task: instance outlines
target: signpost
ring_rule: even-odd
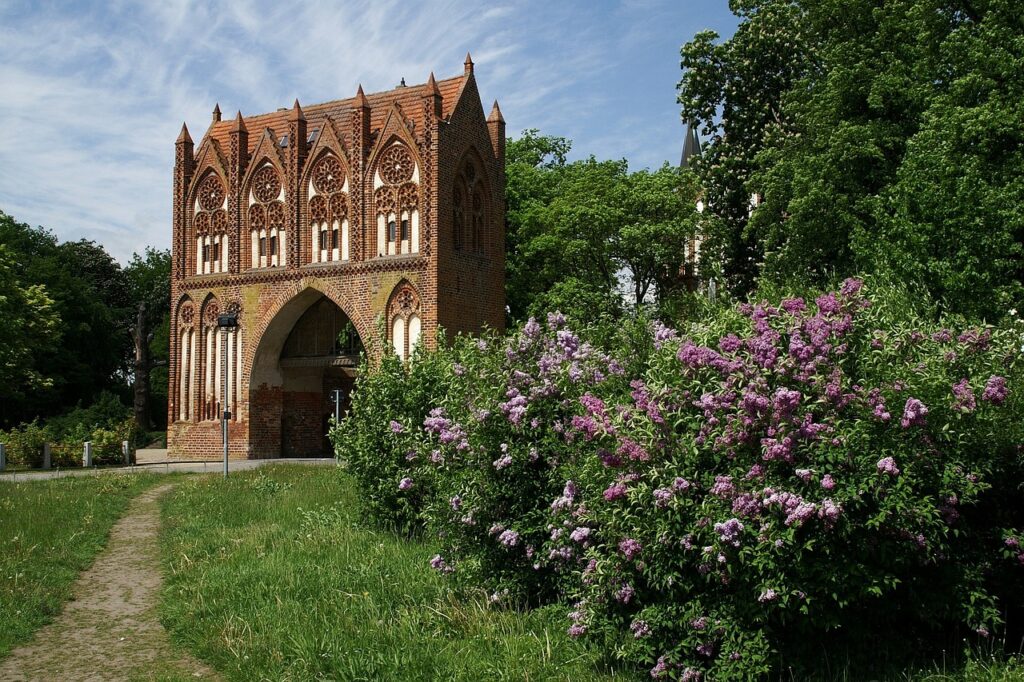
[[[229,390],[228,384],[232,375],[228,368],[228,331],[238,327],[237,313],[226,313],[218,316],[217,325],[222,334],[222,364],[223,378],[222,383],[223,389],[222,396],[222,428],[223,450],[223,474],[226,479],[229,473],[228,462],[228,423],[231,417],[228,400]]]

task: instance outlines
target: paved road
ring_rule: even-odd
[[[223,471],[223,461],[212,460],[205,462],[180,462],[166,461],[130,467],[110,467],[87,469],[68,469],[44,471],[9,471],[0,473],[0,481],[10,481],[43,480],[73,476],[83,476],[96,475],[103,472],[128,473],[167,473],[178,472],[219,473]],[[334,458],[280,458],[278,459],[241,460],[229,461],[229,471],[240,471],[253,469],[262,466],[282,463],[332,466],[337,464]]]

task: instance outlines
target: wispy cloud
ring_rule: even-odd
[[[296,97],[308,104],[352,95],[360,82],[369,91],[391,88],[402,78],[421,83],[432,70],[439,78],[459,73],[466,50],[472,50],[485,107],[498,98],[512,134],[529,127],[575,139],[575,154],[629,159],[634,166],[654,165],[678,156],[680,132],[674,90],[678,76],[678,46],[703,25],[687,26],[679,0],[641,0],[558,3],[542,0],[497,4],[483,0],[363,0],[278,3],[265,0],[128,2],[119,0],[63,6],[17,1],[0,6],[0,126],[0,208],[20,220],[50,227],[63,239],[94,238],[123,261],[147,245],[170,245],[170,191],[174,140],[184,118],[197,139],[207,127],[213,103],[219,101],[226,117],[238,109],[251,114],[286,106]],[[718,3],[704,2],[703,10],[728,23],[727,13]]]

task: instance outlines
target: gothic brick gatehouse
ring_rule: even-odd
[[[365,96],[361,87],[353,98],[265,114],[222,121],[219,108],[196,150],[184,125],[176,144],[173,216],[172,314],[168,445],[172,458],[216,458],[221,451],[222,387],[228,387],[229,449],[233,459],[327,454],[325,437],[333,389],[351,390],[360,348],[375,354],[379,338],[405,359],[418,343],[433,345],[439,326],[451,334],[504,327],[504,169],[505,125],[497,102],[486,119],[468,54],[463,75],[437,82],[432,74],[426,83]],[[238,313],[238,329],[218,333],[217,316],[225,311]]]

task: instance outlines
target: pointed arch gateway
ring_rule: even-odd
[[[249,457],[323,457],[331,454],[327,436],[330,418],[335,414],[334,391],[341,391],[341,412],[347,409],[354,386],[359,356],[364,350],[362,340],[366,326],[345,313],[344,304],[330,289],[309,285],[287,298],[267,315],[264,329],[258,332],[259,342],[252,355],[249,376]]]

